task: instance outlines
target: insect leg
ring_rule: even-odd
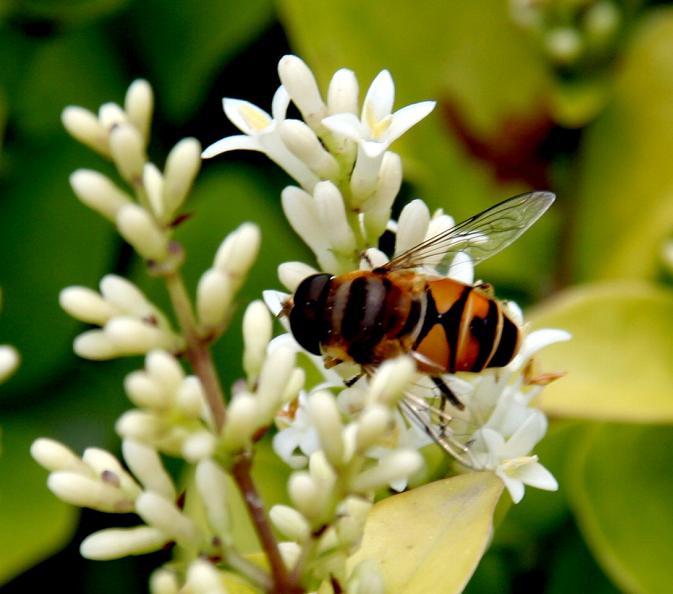
[[[465,406],[455,395],[444,381],[440,377],[436,376],[431,376],[431,380],[439,390],[443,398],[443,400],[446,399],[455,407],[459,410],[464,410]]]

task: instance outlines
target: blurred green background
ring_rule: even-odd
[[[312,66],[323,88],[335,70],[346,65],[357,73],[363,92],[378,71],[388,67],[396,81],[396,105],[436,98],[436,111],[393,148],[403,154],[407,181],[397,207],[414,195],[460,219],[526,189],[552,189],[560,196],[552,211],[519,242],[478,269],[479,276],[495,284],[498,294],[527,305],[534,327],[564,327],[575,339],[542,355],[541,371],[567,370],[568,376],[548,388],[540,404],[552,418],[550,433],[537,452],[562,485],[556,494],[529,491],[522,503],[508,512],[468,589],[471,594],[495,592],[669,592],[673,590],[673,328],[672,264],[662,257],[664,243],[673,237],[673,6],[635,0],[515,0],[385,2],[272,0],[193,2],[183,0],[0,0],[0,279],[4,300],[0,321],[0,342],[15,344],[24,360],[16,376],[0,388],[0,580],[2,592],[15,593],[58,587],[71,592],[145,592],[148,573],[169,554],[110,562],[86,562],[78,556],[78,542],[96,528],[134,523],[132,518],[77,511],[58,502],[45,488],[46,473],[28,457],[29,444],[40,434],[60,439],[79,451],[90,444],[118,451],[113,422],[129,405],[120,386],[124,374],[141,365],[139,358],[96,364],[75,358],[70,343],[82,327],[58,309],[58,290],[72,284],[94,287],[107,271],[129,276],[161,304],[166,302],[161,290],[109,225],[74,199],[67,176],[78,166],[105,170],[106,165],[63,133],[59,112],[69,103],[95,110],[106,101],[121,102],[129,82],[143,76],[154,85],[157,106],[150,154],[159,164],[181,136],[195,136],[205,145],[234,132],[221,110],[222,96],[245,98],[267,110],[277,85],[276,63],[283,54],[294,51]],[[206,162],[187,210],[193,216],[178,232],[189,253],[185,274],[193,287],[225,234],[243,220],[255,220],[263,230],[262,254],[239,300],[244,304],[278,285],[275,270],[280,261],[312,259],[283,219],[278,196],[289,178],[258,154],[234,153]],[[238,320],[215,350],[225,386],[241,375]]]

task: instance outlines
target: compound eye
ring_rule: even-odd
[[[323,335],[324,306],[329,288],[329,282],[332,277],[328,274],[317,274],[306,278],[302,281],[297,289],[293,298],[293,306],[290,312],[289,317],[291,331],[294,337],[301,346],[312,354],[321,355],[320,339]]]

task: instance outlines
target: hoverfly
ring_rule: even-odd
[[[419,371],[429,376],[445,398],[456,408],[462,409],[463,405],[442,380],[441,374],[463,371],[473,372],[506,366],[518,352],[522,331],[503,305],[482,285],[468,285],[446,276],[457,253],[463,252],[476,264],[499,252],[518,238],[549,208],[556,196],[548,192],[532,192],[510,198],[428,239],[394,258],[384,265],[370,270],[360,270],[336,276],[324,273],[309,276],[300,283],[284,310],[289,316],[290,329],[297,342],[309,352],[323,357],[328,368],[346,361],[358,363],[368,376],[384,361],[402,354],[412,355]],[[432,274],[422,269],[432,263]]]

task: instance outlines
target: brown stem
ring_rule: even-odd
[[[242,454],[232,466],[232,474],[242,495],[259,539],[268,559],[274,584],[271,593],[276,594],[302,594],[304,591],[293,576],[289,574],[280,553],[277,541],[273,533],[263,504],[257,491],[250,472],[252,463],[249,454]]]
[[[166,285],[179,323],[187,342],[187,357],[195,373],[199,377],[218,433],[223,429],[226,413],[224,396],[208,345],[208,341],[201,336],[188,294],[181,276],[176,270],[164,274]],[[278,544],[273,533],[264,507],[250,473],[252,462],[249,455],[245,454],[238,458],[231,469],[232,475],[241,493],[270,566],[273,584],[267,590],[274,594],[302,594],[304,591],[287,571],[279,550]]]
[[[223,427],[226,414],[224,394],[219,381],[208,345],[207,341],[200,336],[197,323],[194,317],[190,300],[183,282],[182,278],[178,272],[172,272],[165,275],[165,282],[177,317],[187,342],[187,350],[186,355],[195,373],[200,379],[209,408],[212,414],[214,424],[218,434]]]

